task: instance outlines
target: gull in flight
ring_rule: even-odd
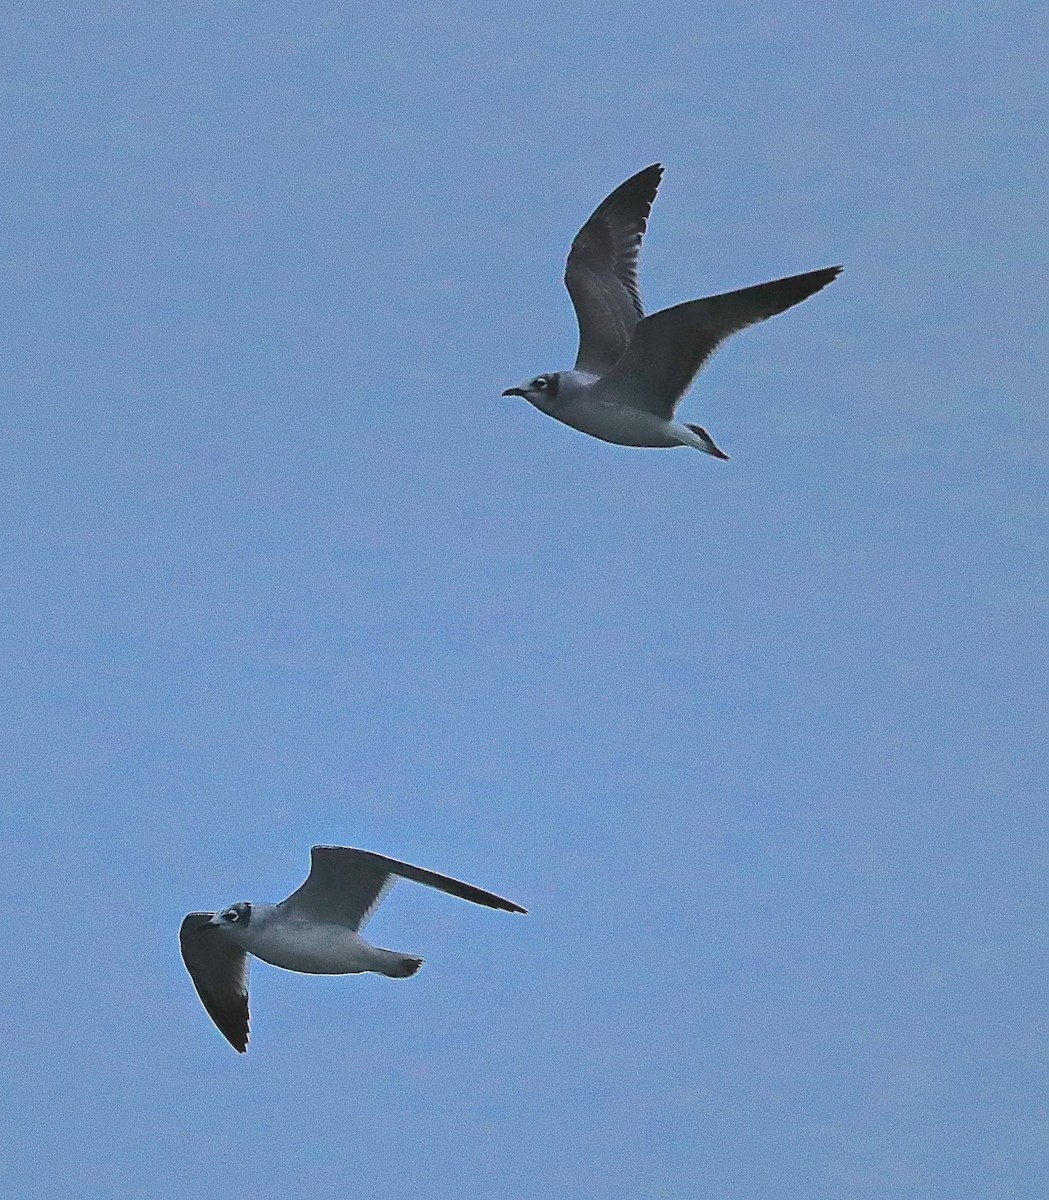
[[[184,917],[179,934],[183,958],[200,999],[217,1027],[238,1052],[246,1051],[248,1039],[248,955],[288,970],[316,974],[344,974],[374,972],[395,978],[413,976],[424,961],[418,957],[375,947],[362,938],[359,931],[397,877],[415,881],[484,906],[523,914],[527,910],[510,901],[466,883],[368,851],[336,846],[314,846],[311,851],[311,870],[304,884],[278,905],[239,902],[219,912],[193,912]]]
[[[615,444],[642,447],[690,446],[720,459],[728,458],[701,426],[675,421],[675,409],[700,369],[721,342],[734,333],[792,307],[832,282],[843,268],[833,266],[673,306],[645,317],[636,273],[641,242],[663,169],[654,163],[620,185],[597,208],[573,240],[564,275],[579,325],[579,349],[573,370],[541,374],[522,386],[506,389],[504,396],[521,396],[539,410],[576,429]]]

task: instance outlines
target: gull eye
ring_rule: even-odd
[[[240,915],[236,910],[231,908],[224,913],[224,918],[231,923],[239,920]]]
[[[548,380],[544,377],[538,377],[533,381],[532,386],[539,391],[545,391],[548,387]]]

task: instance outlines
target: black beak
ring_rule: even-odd
[[[518,396],[523,398],[527,398],[527,393],[519,388],[513,387],[505,390],[502,394],[502,396]]]

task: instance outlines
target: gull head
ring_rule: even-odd
[[[542,411],[549,413],[558,407],[560,378],[559,373],[550,373],[537,376],[524,385],[507,389],[501,394],[505,396],[520,396]]]
[[[202,926],[201,930],[223,929],[229,931],[250,924],[252,905],[247,902],[239,902],[215,914],[206,925]]]

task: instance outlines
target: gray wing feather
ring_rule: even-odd
[[[843,268],[835,266],[685,303],[658,312],[638,322],[627,349],[613,369],[594,387],[632,397],[637,406],[667,419],[672,418],[676,405],[706,360],[723,340],[736,332],[779,313],[804,300],[833,281]]]
[[[489,907],[516,912],[526,911],[512,902],[463,882],[371,852],[346,847],[316,846],[311,849],[311,871],[306,881],[279,906],[318,921],[345,925],[358,931],[397,877],[405,878]]]
[[[205,929],[214,913],[195,912],[185,916],[180,929],[180,946],[184,962],[200,999],[216,1026],[238,1052],[243,1053],[247,1047],[249,1031],[248,988],[248,957],[245,951],[216,929]]]
[[[642,237],[663,170],[660,164],[652,164],[620,185],[600,204],[575,237],[566,263],[565,282],[575,308],[580,334],[579,348],[575,369],[601,375],[613,366],[627,347],[633,329],[644,314],[637,279],[637,267]]]

